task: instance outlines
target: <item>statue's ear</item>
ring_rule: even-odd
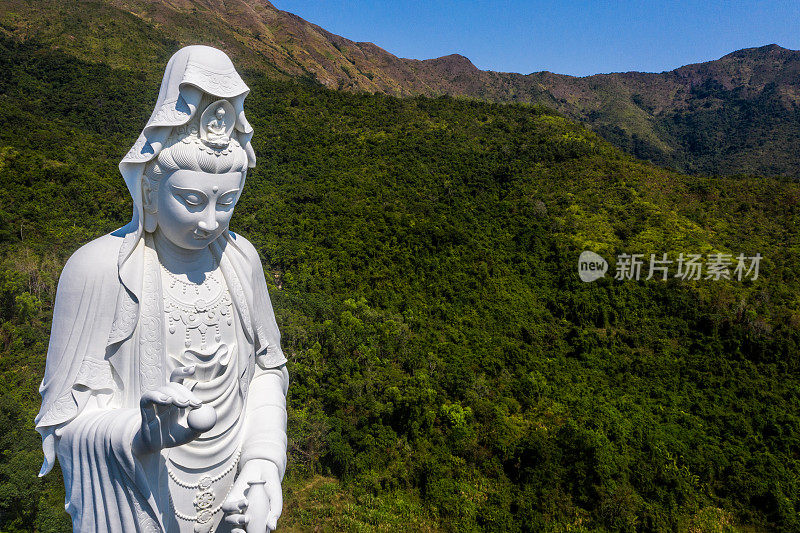
[[[146,178],[142,180],[142,196],[144,216],[144,231],[153,233],[157,226],[157,203],[156,198],[157,190],[152,187],[151,180]]]
[[[149,233],[151,233],[155,231],[158,225],[157,220],[157,214],[146,211],[144,213],[144,230]]]

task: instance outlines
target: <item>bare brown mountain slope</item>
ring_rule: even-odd
[[[293,14],[278,9],[266,0],[104,0],[60,2],[52,0],[0,0],[0,24],[4,33],[22,39],[35,39],[87,60],[141,70],[157,78],[166,57],[181,45],[202,43],[220,47],[235,57],[239,64],[281,78],[305,78],[337,90],[379,92],[395,96],[454,95],[503,102],[526,102],[546,105],[587,124],[609,140],[637,156],[690,172],[722,173],[745,172],[800,176],[800,156],[795,154],[800,138],[800,52],[773,45],[734,52],[716,61],[691,65],[663,73],[628,72],[579,77],[540,72],[525,75],[478,70],[465,56],[453,55],[423,61],[399,58],[371,43],[359,43],[333,34]]]

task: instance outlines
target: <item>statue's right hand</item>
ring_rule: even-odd
[[[133,440],[133,451],[138,454],[149,453],[191,442],[202,433],[209,430],[216,422],[216,414],[211,406],[203,404],[201,400],[179,381],[194,373],[194,366],[177,369],[172,375],[169,383],[155,390],[146,392],[140,399],[141,425]]]

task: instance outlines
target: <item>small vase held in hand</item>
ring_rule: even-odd
[[[246,513],[249,519],[246,529],[246,533],[263,533],[267,532],[267,519],[270,509],[267,494],[264,485],[266,481],[260,480],[247,482],[249,486],[247,490],[246,497],[249,503]]]

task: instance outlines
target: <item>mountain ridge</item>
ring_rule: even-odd
[[[158,78],[162,61],[183,44],[207,44],[222,48],[241,65],[280,79],[305,79],[332,89],[353,92],[381,93],[396,97],[443,96],[466,97],[504,103],[529,103],[550,106],[569,118],[583,122],[606,139],[639,158],[686,172],[716,174],[746,173],[800,177],[800,155],[793,154],[793,142],[800,139],[800,52],[773,44],[735,51],[712,61],[691,64],[659,73],[629,71],[578,77],[545,71],[523,74],[478,69],[467,57],[457,54],[422,60],[397,57],[374,43],[353,41],[276,7],[268,0],[171,0],[167,1],[97,0],[64,5],[52,0],[0,0],[0,26],[3,32],[21,39],[36,39],[81,58],[148,72],[149,77]]]

